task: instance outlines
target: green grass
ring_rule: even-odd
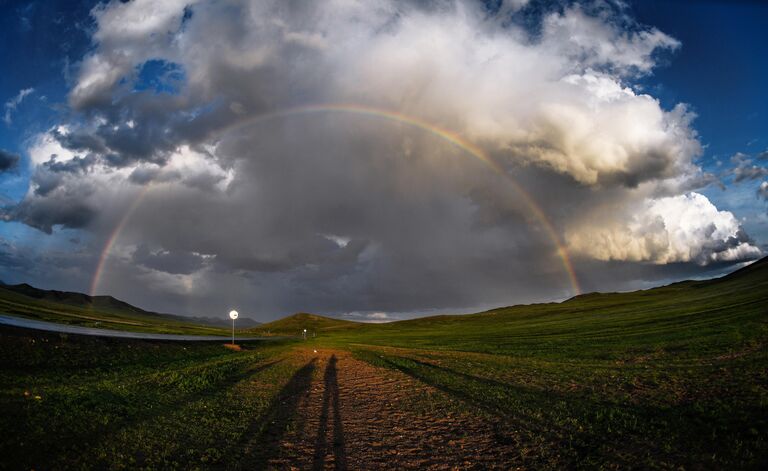
[[[361,328],[333,333],[332,340],[338,344],[358,343],[415,348],[477,352],[529,357],[567,362],[572,361],[633,361],[639,358],[660,356],[701,360],[762,346],[768,331],[768,261],[764,260],[753,270],[716,280],[679,283],[664,287],[629,293],[584,295],[565,302],[509,307],[472,315],[431,317],[385,324],[367,325]]]
[[[759,469],[768,462],[768,265],[765,259],[749,269],[718,280],[682,283],[635,293],[585,295],[563,303],[511,307],[468,316],[443,316],[367,327],[322,336],[325,343],[351,349],[357,357],[378,366],[396,370],[437,388],[451,399],[442,407],[469,410],[495,423],[500,439],[517,443],[529,466],[536,468],[614,468]]]
[[[512,307],[467,316],[442,316],[380,325],[360,324],[301,314],[251,330],[258,333],[295,334],[305,328],[319,334],[310,344],[351,350],[357,358],[411,377],[434,388],[430,394],[413,394],[408,410],[438,416],[452,411],[473,414],[492,424],[498,441],[514,444],[524,464],[533,469],[766,469],[768,459],[768,259],[722,279],[681,283],[634,293],[584,295],[566,302]],[[88,338],[2,328],[0,341],[0,468],[204,468],[210,466],[262,469],[292,421],[292,391],[304,391],[320,372],[290,353],[295,343],[267,342],[236,353],[215,345]],[[42,307],[29,303],[17,308],[35,312]],[[72,316],[84,314],[73,306]]]
[[[91,468],[114,469],[142,467],[189,469],[223,459],[225,453],[235,456],[241,452],[227,448],[268,425],[258,417],[280,408],[273,402],[277,393],[301,367],[284,354],[291,344],[276,342],[250,344],[243,352],[232,352],[219,344],[156,342],[31,333],[18,329],[3,328],[0,332],[0,412],[0,469],[34,469]]]

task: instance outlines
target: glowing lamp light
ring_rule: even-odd
[[[236,310],[231,310],[229,314],[229,316],[232,320],[232,345],[235,345],[235,332],[234,334],[235,319],[237,319],[239,314]]]

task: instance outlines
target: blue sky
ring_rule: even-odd
[[[366,120],[327,116],[322,125],[293,117],[276,129],[250,128],[250,144],[231,130],[262,114],[293,106],[344,101],[410,115],[470,138],[500,161],[539,202],[570,251],[585,290],[634,289],[689,276],[709,276],[768,250],[768,199],[757,196],[761,182],[768,180],[768,53],[768,3],[754,1],[643,1],[620,3],[593,1],[531,2],[525,7],[483,9],[480,2],[458,0],[426,4],[389,0],[360,12],[349,6],[315,5],[285,11],[270,3],[150,2],[0,1],[0,150],[16,165],[0,173],[0,202],[7,220],[0,223],[0,279],[87,292],[99,257],[118,223],[132,213],[124,235],[117,240],[100,289],[156,309],[191,312],[191,305],[218,306],[210,294],[191,301],[186,292],[202,285],[225,286],[245,304],[275,315],[285,309],[317,309],[355,316],[458,310],[568,297],[573,291],[555,268],[558,258],[498,181],[470,166],[455,175],[445,168],[421,167],[434,190],[404,186],[419,174],[414,166],[404,171],[387,160],[392,152],[427,156],[452,152],[414,132],[386,126],[367,127]],[[631,87],[632,96],[616,95],[647,129],[662,126],[638,144],[626,129],[571,136],[566,116],[579,116],[584,102],[603,108],[590,119],[609,129],[615,101],[600,101],[623,86]],[[232,213],[255,239],[222,240],[216,233]],[[165,189],[165,198],[132,210],[131,199],[148,182]],[[372,212],[410,229],[393,235],[357,213]],[[32,162],[32,151],[45,140],[68,155]],[[343,156],[361,151],[385,160],[367,168]],[[548,145],[531,145],[504,127],[531,125],[527,132]],[[673,221],[686,219],[679,240],[659,249],[654,243],[673,238]],[[591,155],[621,146],[631,160],[613,165],[614,155]],[[192,216],[198,208],[210,208],[210,228]],[[521,96],[531,98],[531,116],[516,108]],[[697,117],[691,122],[673,110],[681,103]],[[533,26],[538,33],[530,44],[519,29]],[[101,86],[105,73],[115,70],[123,75]],[[661,238],[653,222],[660,218],[669,226]],[[452,274],[434,275],[449,257]],[[310,154],[313,160],[291,162],[292,153]],[[568,113],[546,118],[553,103]],[[703,152],[691,167],[688,161],[699,143]],[[306,182],[310,177],[325,178],[319,190]],[[440,243],[423,245],[418,237],[440,237]],[[396,292],[403,302],[380,301]],[[500,261],[514,258],[521,272]],[[411,63],[405,50],[424,58]],[[502,15],[526,19],[525,27]],[[581,143],[559,153],[564,142]],[[703,218],[719,218],[711,229]],[[661,107],[643,100],[649,94]],[[606,146],[588,147],[601,138]],[[283,144],[270,140],[290,135]],[[444,34],[448,24],[457,34]]]
[[[730,165],[729,159],[738,152],[755,155],[768,149],[768,94],[765,89],[768,77],[768,3],[756,1],[648,1],[634,2],[633,7],[639,20],[655,26],[683,42],[682,48],[672,55],[667,65],[659,68],[648,81],[649,90],[667,107],[679,102],[689,103],[698,116],[694,124],[706,148],[701,161],[704,168],[718,174]],[[756,184],[752,180],[741,184],[727,184],[725,192],[715,185],[704,192],[722,208],[728,209],[747,219],[744,224],[748,231],[763,244],[768,243],[768,205],[756,197]]]
[[[6,104],[16,98],[23,89],[34,89],[20,103],[10,110],[11,122],[0,122],[0,148],[19,154],[24,158],[25,144],[29,138],[55,124],[59,116],[66,113],[66,99],[72,67],[83,57],[90,45],[89,31],[94,25],[89,13],[95,2],[63,1],[54,0],[49,2],[20,2],[6,1],[0,2],[0,63],[5,72],[0,75],[0,99],[3,105],[3,117],[9,112]],[[25,193],[28,185],[28,165],[21,164],[16,174],[2,176],[2,195],[17,200]]]

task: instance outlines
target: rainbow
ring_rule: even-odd
[[[259,115],[251,119],[236,124],[225,130],[238,129],[255,123],[298,114],[325,113],[350,113],[407,124],[432,134],[454,145],[487,165],[496,173],[505,178],[515,192],[522,200],[551,240],[561,261],[570,283],[574,295],[582,294],[579,282],[566,248],[560,239],[553,225],[533,197],[496,162],[478,146],[457,134],[415,117],[398,112],[353,104],[319,104],[290,108]],[[90,288],[90,294],[95,295],[109,255],[120,234],[151,188],[151,182],[144,186],[108,238],[100,255]]]
[[[152,181],[143,186],[141,190],[130,206],[123,215],[118,223],[110,234],[100,254],[94,274],[91,282],[89,295],[95,296],[100,281],[108,258],[112,248],[133,214],[140,205],[146,195],[152,186]]]

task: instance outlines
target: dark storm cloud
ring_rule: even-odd
[[[56,161],[55,157],[48,161],[42,164],[42,168],[54,173],[80,173],[82,174],[87,173],[96,162],[97,158],[92,154],[82,157],[76,156],[66,161],[62,162]]]
[[[31,283],[38,287],[47,289],[82,290],[82,286],[90,279],[95,261],[91,252],[87,247],[50,247],[46,252],[41,253],[29,245],[0,238],[0,280],[10,284],[14,284],[26,282]]]
[[[51,133],[61,144],[64,148],[76,151],[83,151],[103,154],[108,152],[108,148],[105,146],[103,141],[98,136],[91,133],[81,131],[70,133],[63,133],[58,130],[53,130]]]
[[[0,149],[0,173],[7,172],[12,170],[16,168],[20,160],[19,155]]]
[[[160,166],[142,166],[140,167],[136,167],[131,173],[128,180],[139,185],[144,185],[153,181],[172,181],[181,179],[181,175],[178,171],[164,172]]]
[[[85,177],[93,162],[93,157],[75,157],[64,162],[58,162],[54,158],[38,166],[31,177],[30,184],[31,191],[18,204],[5,207],[3,211],[3,220],[21,222],[49,234],[53,232],[54,225],[72,229],[86,228],[98,213],[98,206],[93,199],[95,190],[93,186],[79,179]],[[79,183],[73,185],[73,180]]]
[[[4,215],[6,219],[21,222],[51,235],[54,226],[60,226],[64,228],[75,229],[87,227],[97,214],[96,209],[83,202],[78,195],[61,194],[57,200],[42,197],[30,199],[26,199],[14,207],[10,208]]]
[[[155,240],[171,252],[192,251],[217,254],[206,282],[212,290],[232,281],[225,274],[235,272],[261,289],[254,302],[270,312],[301,309],[309,304],[326,312],[344,312],[352,306],[359,310],[397,310],[437,308],[501,301],[509,296],[525,296],[531,284],[543,281],[567,294],[570,288],[559,260],[551,259],[552,241],[525,237],[535,233],[537,222],[531,222],[505,181],[480,163],[469,159],[448,145],[412,130],[405,134],[417,143],[411,144],[411,158],[391,151],[392,138],[403,134],[395,124],[383,131],[381,123],[342,116],[327,116],[321,120],[298,118],[247,128],[217,151],[225,158],[240,156],[236,177],[227,195],[198,193],[194,188],[172,194],[149,192],[124,233],[121,240]],[[473,196],[474,180],[505,201],[502,221],[481,220],[474,207],[490,205]],[[545,261],[551,264],[542,270],[529,269],[526,283],[517,282],[522,267]],[[342,247],[330,235],[350,238]],[[166,214],[174,214],[174,225],[162,222]],[[435,170],[434,158],[443,162],[444,170]],[[342,135],[329,134],[329,129],[345,129]],[[181,233],[173,226],[195,228]],[[200,306],[215,300],[197,300]],[[300,129],[302,140],[292,138]]]

